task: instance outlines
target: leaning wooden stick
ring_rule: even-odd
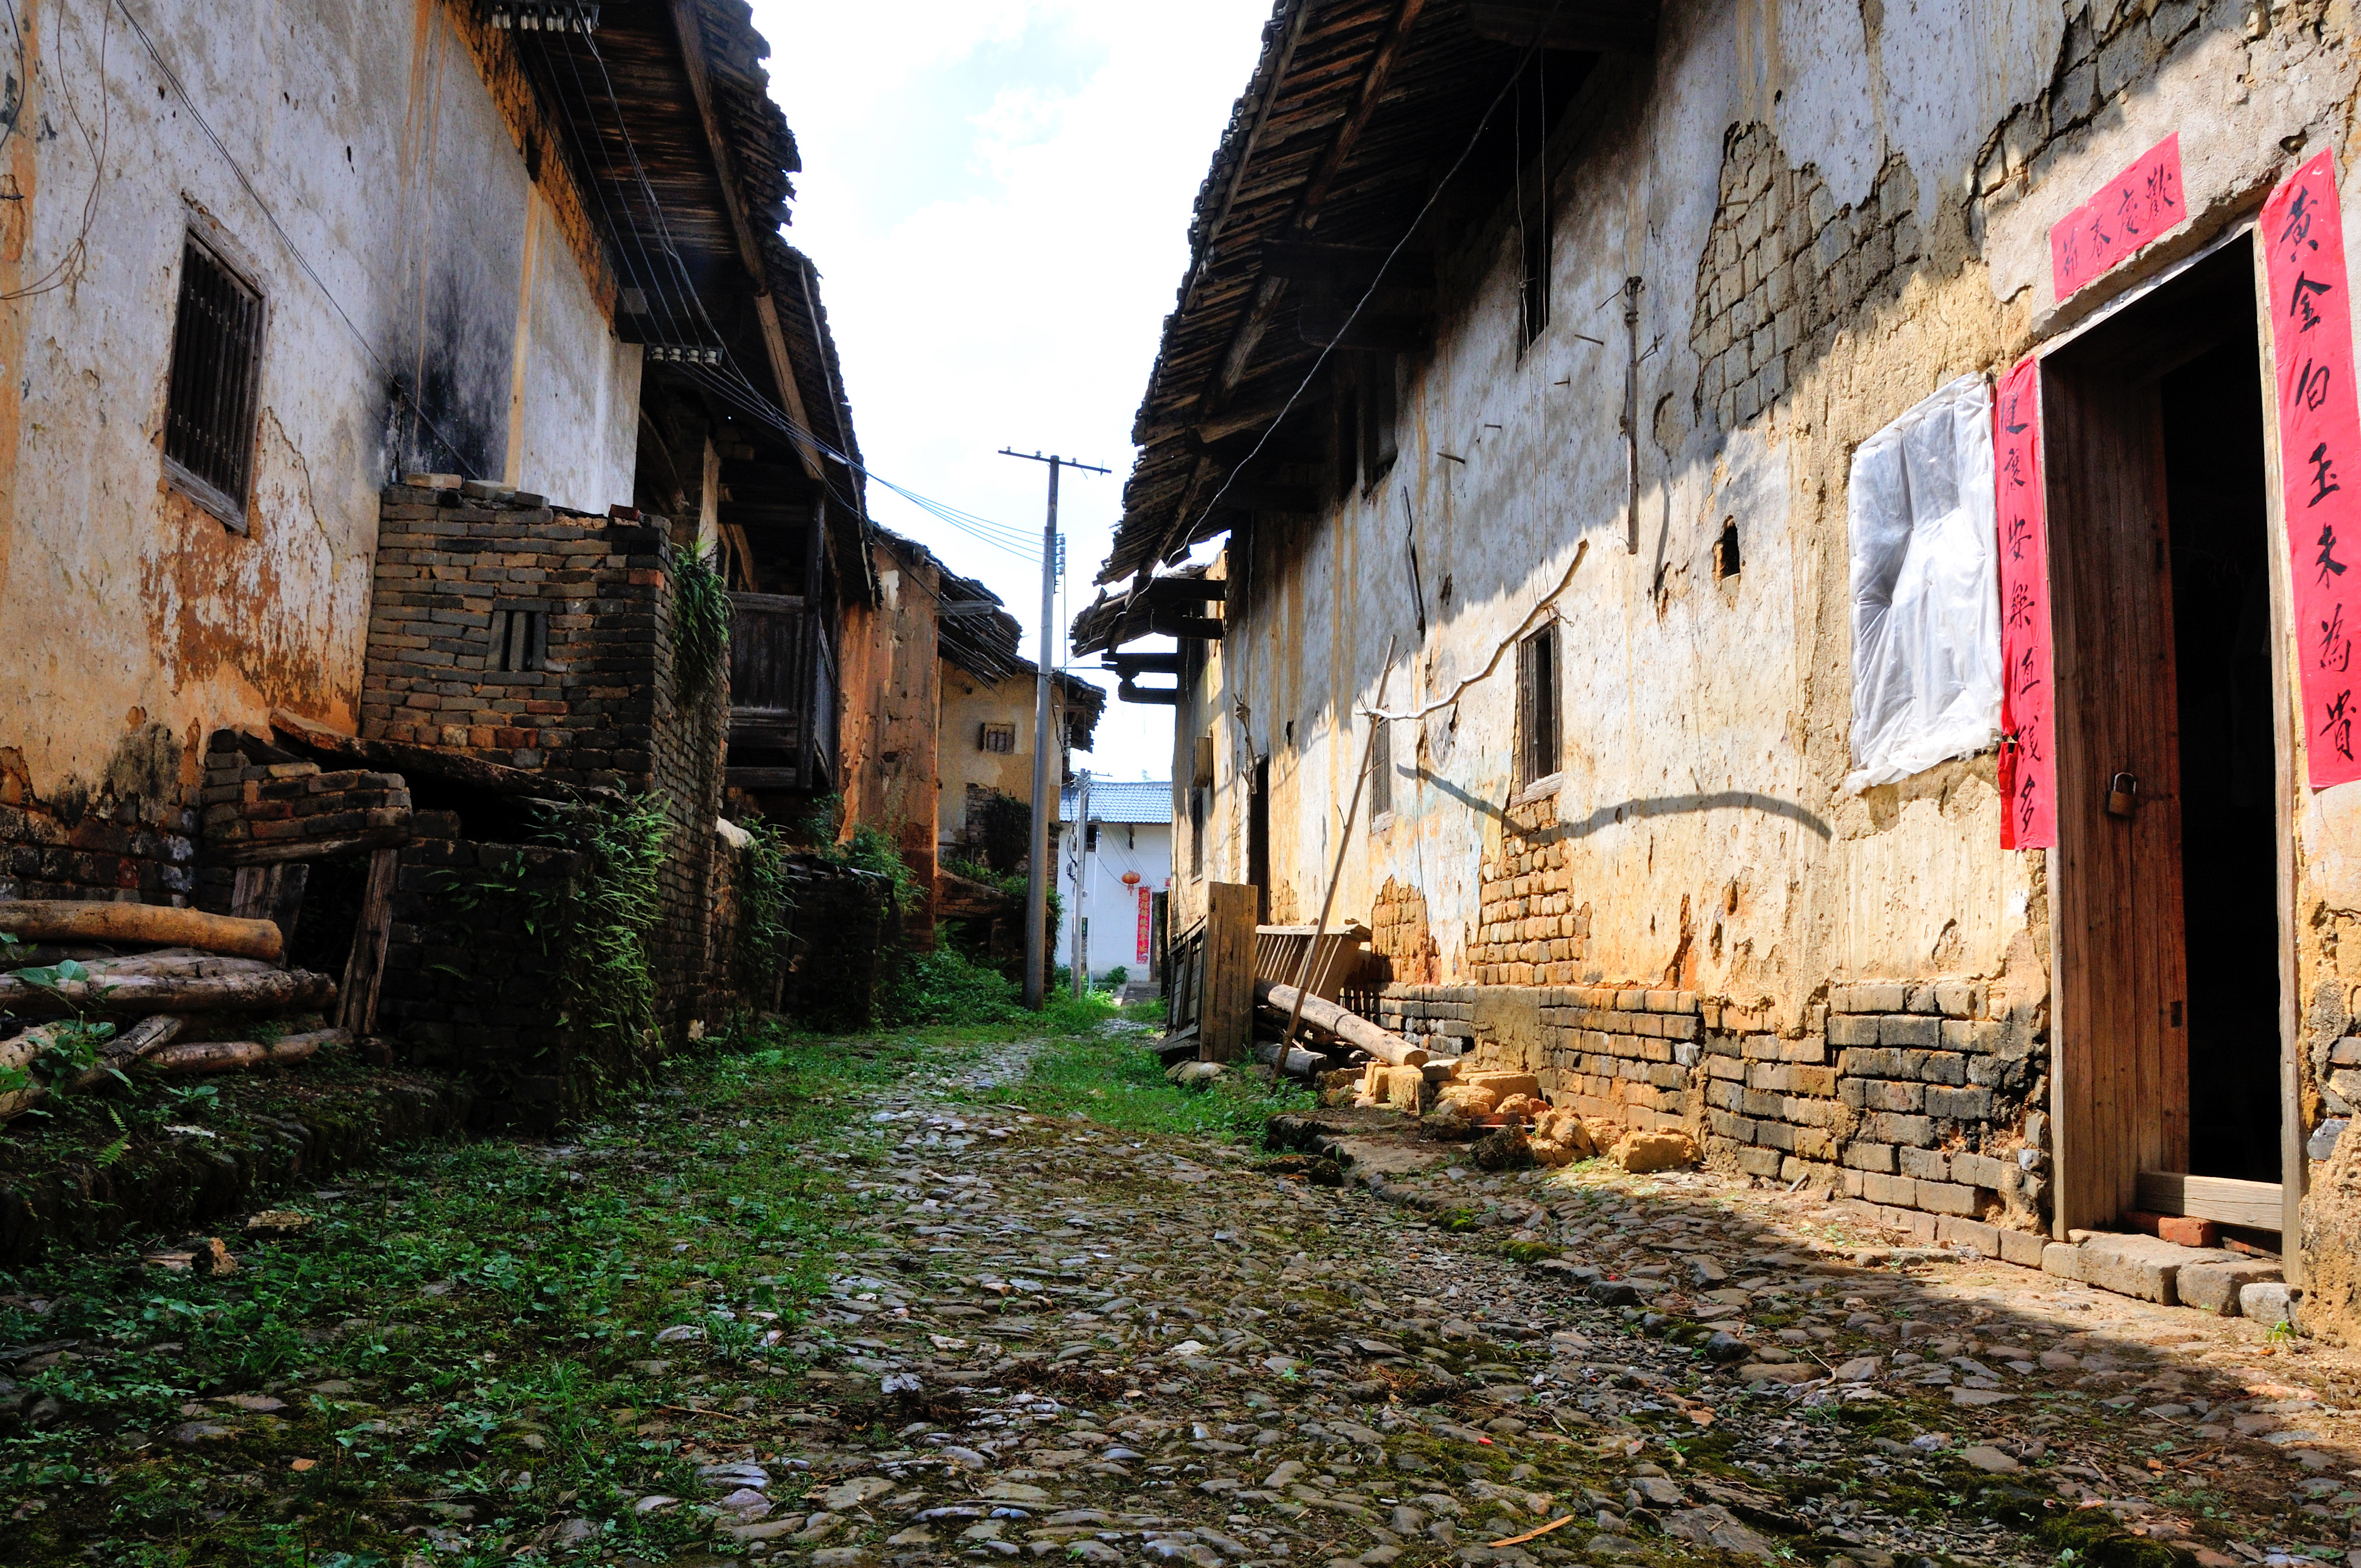
[[[1332,872],[1311,943],[1299,968],[1296,982],[1297,997],[1281,1045],[1292,1048],[1301,1013],[1302,994],[1312,985],[1312,970],[1326,931],[1351,835],[1375,754],[1376,740],[1384,727],[1380,721],[1372,719],[1339,841]],[[1390,667],[1398,638],[1389,635],[1374,706],[1382,708],[1390,677]]]

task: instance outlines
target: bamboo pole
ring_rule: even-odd
[[[1302,1010],[1303,992],[1310,987],[1312,966],[1327,928],[1346,852],[1374,756],[1376,740],[1384,725],[1374,718],[1365,741],[1361,765],[1356,775],[1354,787],[1312,939],[1299,968],[1296,987],[1297,995],[1281,1044],[1292,1047]],[[1390,677],[1390,667],[1398,638],[1389,635],[1374,706],[1382,708]]]

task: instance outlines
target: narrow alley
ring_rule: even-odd
[[[1694,1171],[1632,1178],[1599,1163],[1499,1176],[1455,1166],[1367,1190],[1322,1186],[1258,1145],[1266,1114],[1305,1114],[1310,1100],[1243,1081],[1195,1095],[1163,1082],[1138,1024],[1115,1020],[1045,1039],[1000,1029],[933,1043],[775,1036],[688,1064],[566,1144],[492,1142],[422,1149],[346,1186],[301,1190],[227,1239],[232,1270],[209,1277],[120,1254],[60,1260],[0,1303],[0,1424],[41,1452],[4,1497],[10,1563],[684,1563],[773,1560],[836,1568],[972,1560],[1367,1563],[1800,1560],[1822,1563],[2285,1563],[2342,1556],[2360,1494],[2352,1360],[2244,1320],[2156,1307],[2019,1268],[1862,1234],[1816,1201]]]

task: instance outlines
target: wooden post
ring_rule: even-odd
[[[390,904],[399,868],[400,849],[387,848],[372,852],[341,995],[340,1025],[357,1038],[373,1032],[382,971],[391,922]]]
[[[1253,949],[1257,908],[1257,890],[1248,884],[1207,883],[1208,912],[1204,941],[1200,1060],[1230,1062],[1243,1057],[1250,1044],[1254,1010]]]

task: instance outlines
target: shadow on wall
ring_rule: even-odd
[[[1628,821],[1730,809],[1752,810],[1788,818],[1826,841],[1834,836],[1826,819],[1799,804],[1750,791],[1735,790],[1631,799],[1598,808],[1587,817],[1520,835],[1530,846],[1538,847],[1562,840],[1586,839],[1607,828]],[[1510,820],[1505,807],[1481,798],[1422,767],[1413,775],[1423,784],[1508,826]]]

